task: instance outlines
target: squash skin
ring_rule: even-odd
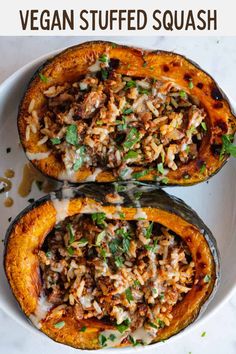
[[[122,208],[127,220],[133,220],[137,210],[130,192],[142,191],[142,195],[139,201],[142,208],[149,220],[159,222],[182,237],[187,244],[189,248],[196,266],[196,277],[198,281],[182,301],[176,305],[172,313],[174,317],[170,326],[159,330],[158,336],[154,342],[162,341],[178,333],[190,324],[203,312],[218,287],[220,276],[220,270],[219,255],[214,237],[195,212],[179,199],[169,195],[153,186],[128,186],[128,191],[118,193],[125,198]],[[9,227],[6,236],[4,267],[7,277],[13,293],[25,315],[29,317],[35,310],[42,285],[39,274],[39,265],[37,257],[37,253],[46,236],[54,226],[56,219],[56,211],[49,195],[37,201],[19,214]],[[64,315],[60,313],[54,314],[50,313],[42,323],[41,331],[54,340],[58,342],[82,349],[99,349],[98,336],[100,330],[112,329],[112,325],[96,320],[84,320],[79,323],[69,314]],[[74,197],[69,201],[68,216],[79,213],[84,203],[96,209],[112,214],[116,214],[116,207],[106,202],[104,197],[108,194],[114,193],[114,185],[82,185],[77,189],[73,189]],[[65,326],[59,330],[54,327],[56,322],[65,321]],[[64,192],[59,190],[56,194],[57,199],[63,198]],[[203,280],[206,274],[212,276],[208,284]],[[84,326],[88,327],[86,332],[80,332],[79,329]]]
[[[186,186],[195,184],[206,180],[215,174],[223,167],[229,156],[225,155],[220,161],[219,154],[222,143],[222,134],[234,134],[236,130],[236,120],[228,99],[212,78],[193,62],[178,54],[162,51],[150,51],[119,45],[108,42],[94,41],[81,44],[67,49],[49,60],[37,70],[30,83],[19,107],[18,122],[18,128],[20,137],[24,150],[34,153],[48,151],[47,146],[37,146],[39,134],[31,134],[29,141],[25,140],[27,111],[32,98],[36,99],[36,108],[42,104],[43,100],[42,91],[55,84],[71,81],[86,73],[86,69],[94,58],[107,51],[110,57],[121,61],[117,71],[123,74],[132,76],[161,78],[168,77],[188,93],[198,98],[208,114],[207,127],[207,134],[203,139],[198,158],[185,165],[183,165],[175,171],[170,171],[166,176],[168,180],[168,185],[181,185]],[[57,180],[66,180],[73,183],[83,182],[94,173],[94,168],[82,168],[76,172],[72,179],[60,173],[64,170],[64,164],[52,154],[43,160],[32,160],[33,165],[47,176]],[[109,170],[102,170],[96,178],[96,182],[113,182],[118,178]],[[155,170],[138,179],[142,181],[153,181],[157,175]],[[39,73],[50,79],[46,83],[40,80]],[[141,167],[135,167],[133,172],[143,171]],[[199,171],[204,163],[206,167],[204,172]],[[189,81],[193,81],[193,89],[189,88]]]

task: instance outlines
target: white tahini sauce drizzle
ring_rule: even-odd
[[[147,219],[147,215],[143,210],[142,208],[137,208],[137,211],[134,217],[136,219]]]
[[[64,170],[60,172],[58,176],[59,179],[62,180],[67,180],[71,182],[76,182],[76,175],[74,171],[70,170]]]
[[[55,193],[53,191],[51,194],[51,200],[56,211],[56,223],[57,223],[64,220],[68,215],[68,208],[70,200],[74,195],[74,194],[73,190],[68,188],[69,189],[64,188],[63,190],[62,188],[62,198],[61,200],[57,198]]]
[[[45,152],[32,153],[27,151],[26,150],[26,154],[28,158],[30,161],[33,160],[40,160],[48,158],[51,153],[50,149],[49,151]]]
[[[41,323],[40,323],[46,316],[48,312],[51,308],[52,306],[52,304],[48,302],[45,296],[41,294],[38,300],[37,306],[35,312],[29,316],[29,318],[34,325],[38,328],[41,328]]]
[[[152,341],[154,337],[155,336],[153,336],[142,327],[143,328],[138,328],[138,329],[131,333],[131,336],[136,340],[134,341],[141,340],[145,344],[150,344]]]
[[[101,65],[100,67],[101,62],[97,59],[95,63],[88,67],[88,70],[91,72],[96,72],[101,70]]]

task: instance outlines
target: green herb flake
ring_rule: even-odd
[[[99,334],[99,342],[102,347],[106,346],[107,339],[103,334]]]
[[[37,181],[35,182],[37,187],[39,190],[40,191],[41,191],[43,186],[43,182],[41,181]]]
[[[72,145],[77,145],[78,141],[78,137],[77,126],[72,124],[67,127],[66,134],[66,142]]]
[[[120,211],[119,216],[121,219],[125,219],[125,213],[121,212]]]
[[[134,80],[130,80],[126,83],[126,87],[129,88],[136,87],[137,85],[135,81]]]
[[[53,145],[57,145],[61,143],[61,139],[57,137],[55,138],[51,138],[50,140]]]
[[[39,73],[39,76],[42,82],[43,81],[45,83],[49,82],[48,81],[48,78],[41,73]]]
[[[162,303],[164,301],[165,297],[164,293],[162,293],[159,295],[159,299]]]
[[[145,67],[147,66],[147,63],[145,61],[142,66]]]
[[[80,332],[85,332],[87,328],[88,327],[84,326],[80,329]]]
[[[66,228],[67,228],[69,235],[69,244],[73,243],[75,240],[74,232],[72,226],[70,222],[69,224],[67,224]]]
[[[161,184],[162,183],[166,185],[169,183],[169,179],[166,177],[165,177],[161,180]]]
[[[164,172],[164,168],[163,163],[159,163],[157,166],[157,169],[159,173],[163,175],[165,171]]]
[[[206,276],[205,274],[204,280],[203,278],[204,283],[209,283],[211,280],[211,276],[207,274]]]
[[[140,287],[141,283],[140,284],[139,280],[134,280],[134,286],[136,287]]]
[[[190,89],[193,89],[194,85],[192,81],[193,80],[190,80],[188,86]]]
[[[200,169],[200,173],[203,174],[205,172],[206,168],[206,165],[207,164],[203,163]]]
[[[153,328],[158,329],[158,325],[157,327],[154,323],[151,322],[148,322],[148,326],[149,325]]]
[[[74,252],[74,249],[71,247],[67,248],[67,251],[70,256],[73,256]]]
[[[123,192],[126,190],[126,187],[122,185],[119,185],[117,182],[115,185],[115,191],[116,193]]]
[[[106,214],[102,212],[98,212],[100,213],[93,213],[92,215],[92,219],[97,225],[102,226],[104,227],[105,225]]]
[[[128,109],[124,109],[123,112],[124,115],[128,115],[132,113],[133,113],[133,109],[131,108],[126,108]]]
[[[133,173],[132,176],[134,179],[138,179],[143,177],[147,175],[151,170],[152,169],[145,169],[147,170],[143,170],[139,172]]]
[[[96,242],[96,246],[100,246],[100,245],[104,238],[106,234],[106,231],[104,230],[98,234],[97,237]]]
[[[202,332],[201,337],[205,337],[206,336],[206,332],[204,332],[206,331]]]
[[[78,246],[82,246],[83,247],[87,245],[88,244],[88,240],[87,239],[83,237],[84,238],[82,238],[77,242],[78,244]]]
[[[207,132],[207,126],[205,122],[201,122],[201,126],[205,132],[206,130]]]
[[[46,253],[46,257],[49,258],[50,258],[52,254],[51,251],[47,251]]]
[[[151,222],[145,231],[145,238],[149,239],[151,237],[154,223],[152,222]]]
[[[157,318],[159,328],[164,328],[165,326],[165,322],[158,318],[158,320]]]
[[[136,159],[138,157],[138,153],[135,151],[131,150],[124,156],[124,160],[132,159]]]
[[[108,71],[102,68],[101,71],[102,79],[105,80],[108,78]]]
[[[116,338],[117,337],[113,334],[109,334],[111,335],[107,338],[111,341],[114,342],[114,341]]]
[[[179,95],[182,99],[186,100],[187,99],[187,95],[185,91],[183,90],[182,89],[179,93]]]
[[[125,290],[125,294],[127,299],[129,303],[134,300],[133,297],[132,292],[130,288],[128,288]]]
[[[65,326],[65,322],[63,321],[59,322],[54,325],[55,328],[60,329],[64,327]]]
[[[128,337],[131,343],[134,347],[141,344],[141,343],[137,341],[130,335]]]
[[[155,69],[155,67],[154,66],[150,66],[149,69],[150,71],[154,71]]]
[[[122,323],[118,325],[118,323],[116,326],[117,330],[121,333],[123,333],[128,329],[130,324],[130,320],[128,319],[127,319],[122,322]]]
[[[135,192],[134,194],[134,198],[137,200],[139,200],[141,198],[142,194],[142,192]]]
[[[118,268],[122,267],[123,265],[123,258],[119,256],[118,256],[116,257],[115,258],[115,264],[117,267]]]
[[[151,92],[147,89],[145,89],[139,86],[138,89],[139,94],[144,94],[149,95],[150,93]]]
[[[225,153],[228,154],[229,154],[234,157],[236,157],[236,145],[233,144],[234,135],[223,135],[222,138],[222,148],[220,154],[220,160],[222,160]]]
[[[105,249],[100,249],[100,253],[101,257],[105,260],[106,256],[107,258],[107,253]]]
[[[149,251],[153,252],[154,254],[157,250],[158,246],[157,244],[157,240],[155,240],[153,245],[145,245],[145,248]]]
[[[118,253],[117,252],[118,250],[120,245],[120,241],[117,239],[113,239],[109,244],[109,248],[112,254]]]
[[[128,149],[132,148],[140,139],[140,134],[136,128],[132,128],[128,134],[125,142],[124,142],[123,146]]]
[[[108,62],[108,58],[106,54],[102,54],[99,59],[100,62],[107,63]]]
[[[73,166],[73,169],[75,172],[78,171],[83,164],[84,162],[85,152],[85,148],[86,147],[83,146],[79,147],[76,151],[76,153],[78,157],[77,157],[75,162]]]

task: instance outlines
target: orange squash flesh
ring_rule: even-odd
[[[86,74],[89,65],[105,52],[113,59],[119,59],[120,63],[117,72],[127,76],[154,78],[161,80],[167,78],[183,89],[187,94],[197,97],[207,113],[207,133],[202,141],[198,157],[186,164],[181,165],[176,171],[170,170],[167,175],[169,185],[191,185],[205,180],[216,173],[224,164],[229,156],[219,159],[219,153],[222,142],[222,134],[235,134],[235,118],[231,111],[229,102],[212,78],[195,64],[181,55],[169,52],[159,51],[148,51],[106,42],[97,41],[84,43],[67,49],[48,61],[35,75],[26,91],[19,110],[18,123],[20,138],[24,149],[29,152],[36,153],[49,151],[46,145],[36,145],[40,138],[39,132],[30,134],[30,139],[26,141],[26,133],[28,110],[31,100],[35,99],[35,109],[39,109],[45,101],[43,91],[52,86],[75,81],[82,75]],[[48,176],[57,179],[79,182],[84,181],[94,173],[94,167],[84,167],[75,173],[72,180],[62,174],[64,170],[64,163],[57,159],[53,153],[46,158],[32,161],[35,167]],[[103,169],[96,177],[96,182],[111,182],[117,179],[111,170]],[[153,181],[158,174],[155,170],[138,179],[144,181]],[[40,80],[39,73],[48,78],[47,82]],[[133,172],[143,171],[141,167],[134,167]],[[206,169],[201,173],[201,167],[205,163]],[[190,87],[189,82],[193,83]]]
[[[29,317],[35,314],[42,286],[39,271],[39,262],[37,254],[49,232],[54,228],[56,221],[56,210],[52,201],[44,199],[29,210],[23,213],[10,229],[8,235],[5,257],[5,271],[12,290],[24,313]],[[181,237],[188,247],[195,265],[195,281],[191,289],[181,302],[177,303],[172,312],[173,318],[170,325],[159,330],[158,335],[154,342],[161,341],[168,338],[177,333],[194,321],[215,288],[218,281],[218,265],[209,242],[204,234],[205,231],[199,228],[175,213],[161,208],[147,207],[142,207],[149,221],[158,222]],[[46,317],[42,322],[40,330],[56,341],[76,348],[87,349],[96,349],[101,348],[98,339],[99,332],[113,327],[100,320],[92,319],[78,322],[71,313],[66,313],[49,311]],[[94,199],[77,197],[69,201],[67,215],[72,216],[82,212],[85,205],[91,209],[106,213],[111,218],[117,218],[117,208],[113,205],[103,205]],[[122,211],[125,215],[125,220],[134,220],[138,209],[134,207],[123,206]],[[55,328],[55,324],[62,321],[66,323],[61,329]],[[203,280],[206,275],[211,277],[208,283]],[[79,330],[84,326],[88,327],[84,333]],[[129,345],[127,342],[121,345]]]

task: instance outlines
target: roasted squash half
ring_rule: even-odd
[[[225,149],[222,139],[229,145],[235,132],[235,118],[232,113],[229,102],[214,80],[194,63],[179,54],[161,51],[149,51],[106,42],[97,41],[84,43],[67,49],[49,60],[35,73],[26,91],[19,108],[18,125],[21,143],[28,157],[37,168],[46,175],[59,180],[66,180],[74,183],[87,181],[110,182],[120,179],[129,180],[157,181],[161,184],[176,185],[190,185],[206,180],[220,169],[228,158],[229,149]]]
[[[82,185],[77,189],[70,189],[56,192],[37,201],[23,211],[13,222],[7,231],[5,249],[5,271],[12,291],[25,315],[43,332],[57,342],[83,349],[97,349],[108,346],[119,346],[150,344],[167,339],[176,334],[192,323],[206,307],[216,290],[219,280],[219,257],[215,240],[210,231],[193,210],[180,200],[152,186],[118,185],[93,185]]]

